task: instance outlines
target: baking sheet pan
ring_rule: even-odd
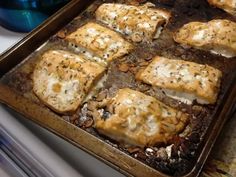
[[[77,119],[73,120],[56,114],[41,104],[28,92],[31,88],[28,84],[30,73],[39,54],[48,48],[53,48],[59,44],[63,48],[65,47],[58,37],[62,37],[63,32],[68,33],[87,21],[92,20],[94,11],[101,1],[92,1],[74,0],[40,26],[25,38],[1,56],[0,63],[0,73],[2,77],[0,87],[0,100],[10,107],[21,113],[26,117],[66,139],[77,146],[97,157],[128,176],[132,175],[137,176],[169,176],[152,167],[143,160],[139,158],[135,158],[124,150],[115,146],[114,144],[98,136],[93,132],[88,129],[79,128]],[[216,105],[203,109],[207,112],[200,116],[201,120],[207,120],[203,130],[201,140],[197,147],[196,153],[190,162],[192,163],[187,169],[185,174],[180,176],[197,176],[201,169],[217,137],[225,122],[232,112],[236,97],[236,62],[235,58],[229,59],[209,54],[205,52],[192,49],[188,49],[184,50],[169,39],[169,34],[177,28],[189,21],[198,20],[208,20],[212,18],[233,18],[220,11],[207,10],[205,2],[193,0],[195,1],[166,1],[167,3],[156,1],[152,1],[157,5],[171,10],[175,14],[163,33],[162,38],[151,46],[151,54],[169,55],[203,63],[210,64],[222,70],[224,74],[224,77],[219,100]],[[146,52],[141,52],[144,46],[138,46],[135,55],[140,56]],[[115,69],[119,62],[112,64],[110,69]],[[163,99],[173,105],[177,103]],[[27,74],[20,72],[20,70],[24,70]],[[179,108],[186,109],[185,107],[180,105]],[[91,4],[85,12],[83,10]],[[126,58],[128,61],[133,59],[132,58]],[[82,15],[78,16],[82,11]],[[74,17],[75,19],[71,22]]]

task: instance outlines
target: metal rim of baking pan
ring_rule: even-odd
[[[26,117],[47,129],[94,156],[119,171],[128,176],[164,176],[162,177],[169,176],[150,167],[135,159],[97,138],[85,131],[67,122],[54,114],[31,102],[22,96],[19,95],[3,84],[0,84],[0,101]],[[29,34],[22,40],[15,45],[0,56],[0,76],[2,76],[13,68],[46,41],[60,29],[85,9],[85,8],[94,1],[78,0],[73,0]],[[233,83],[224,96],[223,100],[217,111],[216,115],[218,115],[213,124],[208,130],[206,135],[195,165],[189,173],[183,176],[198,176],[225,122],[231,115],[233,111],[234,105],[236,102],[236,76]]]

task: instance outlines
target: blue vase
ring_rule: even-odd
[[[1,25],[11,30],[19,32],[28,32],[35,28],[52,14],[68,2],[68,0],[0,0],[0,25]]]

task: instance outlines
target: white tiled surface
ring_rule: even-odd
[[[26,119],[0,104],[0,125],[4,125],[5,128],[30,150],[31,153],[43,164],[57,177],[77,177],[81,176],[90,177],[123,177],[123,175],[117,171],[113,169],[91,156],[57,136]],[[5,50],[14,44],[25,36],[26,34],[11,32],[5,29],[0,26],[0,54]],[[0,166],[0,177],[9,177],[1,169],[1,163]]]

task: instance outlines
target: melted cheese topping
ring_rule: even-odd
[[[107,110],[112,110],[111,107],[115,111],[111,113],[109,118],[105,120],[101,118],[103,113],[104,112],[100,112],[101,117],[95,117],[95,126],[98,131],[116,140],[121,142],[125,142],[132,145],[139,146],[151,146],[157,143],[166,143],[174,135],[183,130],[188,120],[187,115],[180,112],[165,105],[154,98],[146,95],[140,92],[126,88],[124,89],[120,89],[114,97],[107,100]]]
[[[80,86],[80,82],[78,80],[62,81],[56,77],[52,75],[48,76],[49,75],[44,74],[42,79],[45,79],[45,81],[48,84],[46,89],[44,93],[45,97],[52,97],[55,99],[53,100],[49,100],[53,102],[54,104],[54,100],[57,100],[56,104],[59,103],[63,105],[68,104],[68,102],[72,102],[75,101],[76,95],[76,93]]]
[[[130,52],[133,48],[133,47],[130,43],[126,41],[117,33],[113,31],[98,24],[90,22],[83,26],[79,28],[74,32],[68,36],[67,35],[67,39],[73,47],[80,51],[81,51],[90,58],[92,59],[90,60],[95,60],[100,63],[106,64],[110,61],[119,57],[121,57]]]
[[[166,95],[191,105],[193,99],[202,104],[214,103],[216,100],[218,92],[220,81],[222,74],[220,71],[207,65],[201,65],[196,63],[179,60],[172,60],[162,57],[155,57],[151,63],[145,69],[145,70],[140,73],[138,73],[136,78],[146,83],[162,88]]]
[[[170,13],[166,11],[158,9],[151,8],[147,5],[139,6],[135,6],[120,4],[114,4],[105,3],[98,8],[96,12],[96,18],[100,21],[107,25],[111,28],[126,35],[131,38],[134,42],[149,41],[158,37],[161,31],[163,25],[166,24],[170,17]]]
[[[228,20],[222,20],[218,19],[220,20],[213,20],[206,23],[200,22],[191,22],[187,24],[186,24],[177,31],[174,36],[174,40],[179,43],[186,45],[189,45],[200,49],[207,50],[213,53],[222,55],[226,57],[232,57],[236,56],[236,23]]]
[[[146,136],[152,136],[158,133],[159,133],[160,129],[159,127],[160,127],[159,123],[157,122],[155,117],[152,115],[150,116],[148,116],[147,119],[146,123],[149,130],[146,134],[148,135]]]
[[[76,55],[65,51],[59,50],[50,50],[43,54],[42,58],[37,65],[34,71],[33,76],[33,89],[37,96],[45,103],[57,112],[62,113],[71,112],[75,111],[82,102],[95,80],[99,78],[102,73],[104,72],[105,68],[93,62],[87,61],[81,56]]]
[[[193,36],[193,40],[197,41],[202,40],[206,37],[207,33],[207,31],[205,30],[199,30],[201,31],[197,31]]]

